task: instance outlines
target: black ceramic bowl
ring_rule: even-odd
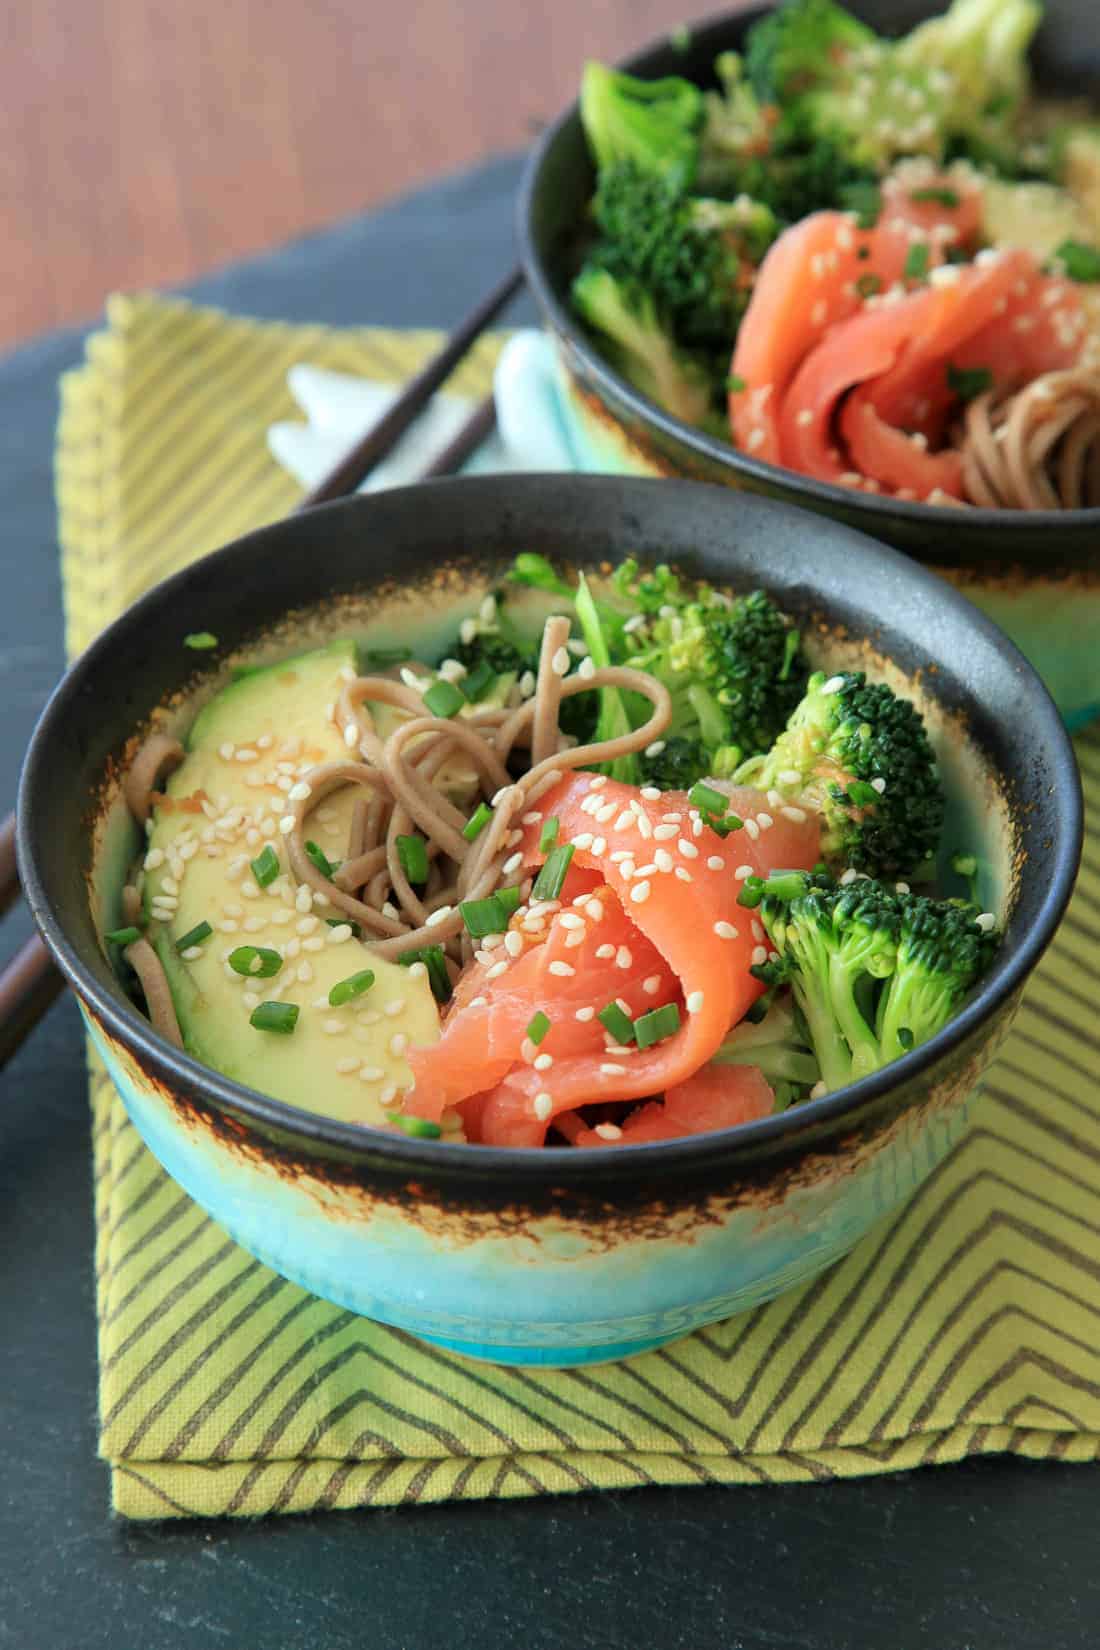
[[[669,415],[613,371],[570,309],[567,292],[577,265],[594,178],[576,103],[547,130],[532,154],[520,193],[518,229],[525,272],[557,351],[557,400],[580,467],[593,470],[689,476],[779,498],[835,518],[902,549],[952,582],[1002,626],[1041,673],[1070,727],[1085,725],[1100,709],[1100,509],[1036,513],[946,508],[852,492],[755,459]],[[1034,54],[1036,85],[1051,92],[1100,90],[1100,42],[1094,0],[1050,0]],[[758,6],[709,20],[689,31],[686,44],[665,38],[626,60],[621,67],[646,79],[673,74],[713,85],[713,61],[720,51],[740,48],[747,28],[770,8]],[[944,9],[939,0],[899,0],[888,5],[851,2],[849,9],[886,34],[900,33]]]
[[[154,588],[87,650],[52,697],[30,746],[20,795],[19,854],[26,895],[139,1131],[176,1179],[247,1248],[292,1279],[354,1309],[479,1356],[523,1362],[575,1363],[637,1351],[766,1299],[835,1260],[927,1174],[963,1129],[968,1097],[1007,1029],[1027,978],[1054,932],[1071,890],[1080,847],[1080,796],[1073,756],[1053,705],[1032,670],[992,624],[917,564],[833,523],[774,503],[683,482],[549,476],[453,481],[355,499],[270,525]],[[949,838],[975,846],[986,868],[982,900],[1006,922],[1006,941],[981,989],[943,1033],[878,1074],[786,1113],[705,1137],[601,1151],[514,1151],[410,1139],[303,1111],[232,1082],[163,1042],[127,997],[106,958],[99,935],[117,924],[120,886],[137,837],[118,793],[126,748],[157,708],[181,731],[237,664],[283,657],[323,637],[424,630],[473,610],[520,548],[581,564],[666,558],[738,590],[764,585],[802,627],[814,662],[831,669],[856,664],[900,684],[923,706],[950,793]],[[216,653],[189,653],[182,637],[198,627],[220,638]]]

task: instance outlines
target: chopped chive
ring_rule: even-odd
[[[441,678],[435,681],[423,694],[423,703],[432,716],[447,719],[455,715],[466,702],[466,696],[456,684]]]
[[[680,1014],[676,1003],[668,1003],[640,1017],[634,1022],[633,1029],[639,1049],[645,1049],[680,1030]]]
[[[321,873],[325,878],[331,880],[339,866],[339,862],[331,862],[320,846],[312,840],[305,843],[305,853],[312,863]]]
[[[104,938],[107,942],[123,946],[128,946],[141,938],[141,931],[136,927],[131,925],[104,933]]]
[[[745,390],[746,386],[746,380],[738,374],[731,374],[726,378],[725,385],[728,392],[733,393],[739,393]]]
[[[398,857],[404,872],[410,884],[419,885],[428,881],[429,867],[424,839],[416,835],[397,835],[396,842]]]
[[[202,631],[185,635],[183,639],[183,645],[194,650],[208,650],[218,646],[218,637],[209,631]]]
[[[268,948],[245,945],[237,948],[231,952],[228,961],[231,968],[237,973],[246,977],[270,978],[278,973],[284,962],[279,952]]]
[[[176,950],[181,953],[187,949],[199,945],[211,936],[213,929],[210,923],[204,920],[191,929],[176,941]]]
[[[911,1029],[905,1026],[899,1026],[897,1032],[897,1039],[902,1048],[909,1051],[914,1045],[914,1035]]]
[[[706,825],[723,839],[733,832],[743,828],[745,822],[738,816],[731,811],[720,818],[708,817],[705,820]]]
[[[624,1012],[617,1002],[611,1001],[596,1015],[599,1021],[618,1043],[625,1044],[633,1042],[635,1038],[635,1025],[628,1014]]]
[[[859,807],[873,806],[881,800],[878,793],[868,782],[858,780],[851,782],[847,788],[847,799]]]
[[[915,203],[936,203],[952,208],[959,206],[959,195],[955,190],[943,187],[929,187],[910,191],[910,199]]]
[[[487,660],[482,657],[473,668],[469,669],[462,681],[462,690],[469,702],[476,703],[485,698],[497,680],[497,674]]]
[[[877,294],[882,289],[882,281],[878,275],[871,272],[865,272],[859,276],[855,284],[859,296],[865,299]]]
[[[539,841],[539,852],[547,853],[555,846],[559,832],[559,819],[555,816],[551,816],[544,821],[540,834]]]
[[[518,885],[511,885],[496,890],[493,897],[497,900],[507,915],[511,915],[518,908],[520,901],[520,889]]]
[[[482,938],[492,934],[503,933],[508,925],[508,914],[496,895],[491,895],[485,898],[463,902],[459,907],[467,932],[474,938]]]
[[[1076,282],[1088,283],[1100,281],[1100,250],[1086,243],[1079,242],[1068,238],[1056,248],[1054,256],[1062,266],[1068,278]]]
[[[277,853],[269,842],[264,848],[260,855],[251,862],[251,870],[256,881],[261,888],[265,888],[271,884],[279,874],[280,864]]]
[[[362,938],[362,930],[359,924],[346,917],[342,916],[338,918],[328,918],[324,919],[327,925],[333,928],[347,926],[352,930],[352,938],[358,940]]]
[[[877,185],[867,180],[859,180],[842,187],[839,193],[841,206],[845,209],[856,214],[858,227],[865,230],[873,228],[878,220],[882,203],[881,194]]]
[[[387,1119],[411,1137],[436,1139],[441,1137],[442,1129],[440,1125],[429,1120],[392,1111],[386,1111]]]
[[[399,646],[390,648],[366,648],[364,655],[364,662],[372,667],[385,669],[405,662],[413,657],[411,649],[405,646]]]
[[[526,1027],[526,1036],[535,1046],[540,1045],[549,1030],[551,1023],[549,1017],[542,1011],[537,1011]]]
[[[688,801],[702,812],[718,815],[724,814],[727,802],[726,796],[702,781],[697,781],[688,793]]]
[[[745,879],[737,899],[737,903],[744,908],[753,909],[760,905],[766,889],[765,880],[758,876],[752,875]]]
[[[300,1011],[298,1004],[268,1001],[259,1004],[250,1016],[249,1023],[254,1029],[286,1035],[293,1033],[297,1023]]]
[[[481,802],[462,830],[462,836],[468,841],[473,842],[480,834],[492,817],[492,810],[485,802]]]
[[[903,268],[903,276],[912,279],[923,279],[927,272],[929,260],[929,249],[927,245],[922,243],[916,243],[909,247]]]
[[[333,985],[328,994],[328,1003],[334,1007],[340,1006],[367,992],[375,982],[375,974],[371,969],[365,969],[342,980]]]
[[[994,381],[992,372],[988,368],[980,367],[968,369],[957,368],[948,362],[946,369],[946,378],[948,386],[962,401],[968,402],[992,387]]]
[[[574,853],[573,844],[563,844],[552,849],[540,871],[532,889],[532,898],[536,900],[549,900],[556,899],[560,893]]]
[[[452,993],[450,978],[446,966],[442,947],[434,946],[404,952],[396,960],[402,966],[409,967],[418,962],[423,963],[427,970],[431,990],[437,1002],[444,1003],[450,1000]]]

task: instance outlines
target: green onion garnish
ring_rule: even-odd
[[[125,947],[141,938],[141,931],[136,926],[127,926],[111,931],[107,931],[104,935],[104,939],[108,942]]]
[[[599,1013],[597,1017],[614,1039],[621,1044],[633,1042],[635,1038],[635,1024],[615,1001],[610,1001]]]
[[[479,702],[486,696],[497,680],[497,674],[484,657],[472,668],[462,680],[462,689],[468,701],[474,703]]]
[[[210,937],[213,932],[211,924],[204,920],[191,929],[176,941],[176,948],[178,952],[182,952],[192,947],[197,946]]]
[[[737,903],[744,908],[753,909],[759,906],[766,890],[765,880],[758,876],[752,875],[746,878],[738,895]]]
[[[398,857],[402,868],[410,884],[419,885],[426,882],[429,874],[429,866],[424,839],[416,835],[397,835],[396,842]]]
[[[743,828],[745,822],[738,816],[731,812],[720,818],[709,817],[705,821],[706,825],[723,839],[732,832]]]
[[[875,295],[882,289],[882,279],[876,274],[869,272],[865,272],[859,276],[855,284],[859,296],[865,299]]]
[[[437,1002],[444,1003],[450,1000],[452,993],[450,978],[446,966],[442,946],[433,946],[405,952],[395,959],[402,966],[410,967],[417,962],[423,963],[427,970],[431,989]]]
[[[369,666],[382,669],[401,664],[412,658],[411,649],[405,646],[398,646],[390,648],[369,648],[365,650],[364,659]]]
[[[473,842],[492,818],[492,810],[485,802],[481,802],[462,830],[462,836],[468,841]]]
[[[509,917],[518,908],[520,901],[520,889],[518,885],[512,885],[495,890],[494,896]]]
[[[559,819],[555,816],[551,816],[543,823],[539,839],[539,851],[545,853],[549,853],[556,843],[559,831]]]
[[[505,932],[508,925],[508,914],[497,896],[492,895],[485,898],[463,902],[459,908],[467,931],[474,939]]]
[[[729,393],[739,393],[745,390],[746,386],[746,380],[738,374],[731,374],[726,378],[725,387]]]
[[[927,272],[929,260],[929,247],[922,243],[916,243],[909,247],[903,268],[903,277],[913,279],[923,279]]]
[[[1054,255],[1063,267],[1066,275],[1075,282],[1093,282],[1100,281],[1100,250],[1088,244],[1069,239],[1060,244]]]
[[[540,871],[532,889],[532,899],[537,900],[552,900],[557,898],[560,893],[574,853],[573,844],[563,844],[552,849]]]
[[[959,195],[953,189],[941,187],[930,187],[910,191],[910,199],[915,203],[936,203],[952,208],[959,206]]]
[[[351,929],[353,939],[359,940],[362,934],[362,930],[359,924],[346,917],[342,916],[338,918],[328,918],[324,919],[327,925],[334,928],[346,926]]]
[[[858,227],[865,230],[873,228],[877,221],[882,205],[881,194],[877,185],[869,181],[860,180],[844,186],[839,191],[840,204],[844,209],[856,214]]]
[[[318,844],[313,841],[307,841],[304,846],[307,857],[326,879],[331,880],[339,866],[339,862],[331,862]]]
[[[374,983],[375,975],[372,970],[368,969],[356,973],[334,984],[328,994],[328,1003],[334,1007],[341,1006],[368,991]]]
[[[426,708],[433,716],[446,719],[455,715],[466,702],[465,694],[457,685],[440,677],[423,694],[423,701]]]
[[[269,886],[279,874],[280,864],[278,856],[271,844],[267,844],[259,856],[251,862],[251,869],[256,881],[261,888]]]
[[[868,782],[857,780],[849,784],[847,791],[847,797],[854,805],[862,807],[873,806],[880,801],[879,793]]]
[[[392,1111],[387,1111],[386,1115],[389,1121],[401,1129],[411,1137],[436,1139],[442,1136],[441,1126],[429,1120]]]
[[[688,794],[688,801],[702,812],[721,816],[726,808],[727,800],[726,795],[708,786],[703,780],[694,784]]]
[[[909,1051],[914,1046],[914,1035],[911,1029],[905,1026],[899,1026],[897,1032],[897,1039],[902,1048]]]
[[[542,1042],[551,1025],[549,1017],[542,1011],[538,1011],[531,1019],[526,1029],[526,1037],[537,1046]]]
[[[208,650],[214,648],[218,645],[218,638],[213,633],[206,631],[186,634],[183,639],[184,646],[194,650]]]
[[[290,1034],[294,1031],[300,1012],[298,1004],[268,1001],[260,1004],[251,1014],[249,1023],[254,1029],[286,1035]]]
[[[634,1023],[633,1029],[639,1049],[645,1049],[680,1030],[680,1015],[678,1007],[675,1003],[668,1003],[638,1018]]]
[[[992,387],[994,381],[992,372],[988,368],[980,367],[968,369],[957,368],[949,363],[946,368],[946,379],[949,388],[964,402],[970,401]]]
[[[245,945],[237,948],[231,952],[228,961],[231,968],[240,975],[247,977],[269,978],[278,973],[284,962],[278,951],[267,948]]]

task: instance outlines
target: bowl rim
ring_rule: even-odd
[[[967,505],[938,505],[863,492],[820,481],[790,468],[758,459],[676,417],[656,404],[610,366],[577,318],[560,299],[536,245],[534,209],[547,156],[559,137],[580,118],[579,99],[575,99],[541,132],[526,161],[517,196],[515,222],[521,262],[527,282],[543,315],[583,364],[603,394],[611,393],[637,418],[706,459],[768,487],[794,488],[800,495],[832,508],[868,515],[865,531],[873,535],[877,517],[895,513],[914,528],[942,524],[964,539],[995,531],[1004,538],[1004,549],[997,552],[995,560],[1015,559],[1049,565],[1049,548],[1031,541],[1056,529],[1100,530],[1100,505],[1081,509],[1020,511]],[[688,27],[693,40],[741,31],[774,8],[769,4],[751,4],[742,9],[712,13]],[[647,76],[653,58],[674,44],[668,34],[653,38],[614,64],[615,70]],[[976,559],[993,559],[990,553],[975,545]]]
[[[960,1047],[1020,989],[1053,937],[1072,893],[1083,841],[1083,800],[1075,754],[1054,702],[1032,666],[997,626],[937,574],[839,521],[830,527],[849,541],[848,555],[892,562],[897,576],[952,608],[1028,681],[1036,744],[1046,751],[1057,793],[1059,841],[1035,922],[1010,951],[1002,950],[976,993],[952,1021],[925,1044],[853,1084],[777,1114],[700,1136],[581,1152],[572,1147],[510,1148],[419,1139],[313,1113],[237,1082],[163,1040],[140,1011],[93,975],[68,935],[38,863],[31,821],[56,778],[49,751],[90,675],[126,656],[128,638],[140,634],[149,614],[192,597],[192,582],[234,578],[234,567],[257,547],[286,539],[303,520],[370,512],[380,498],[415,516],[427,494],[456,494],[453,510],[461,512],[461,494],[498,493],[516,508],[516,495],[564,486],[582,493],[611,489],[641,496],[657,488],[725,497],[723,488],[690,480],[590,475],[508,474],[438,480],[337,501],[256,529],[207,554],[153,586],[97,636],[55,686],[34,728],[22,770],[17,809],[17,855],[23,890],[36,923],[64,976],[110,1035],[181,1091],[314,1146],[329,1146],[360,1161],[402,1170],[439,1171],[438,1179],[488,1181],[500,1175],[502,1186],[588,1188],[658,1172],[662,1177],[681,1170],[702,1174],[740,1159],[780,1156],[834,1129],[847,1114],[859,1114]],[[802,518],[806,513],[784,501],[755,497],[752,509]]]

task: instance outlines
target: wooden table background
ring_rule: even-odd
[[[573,95],[585,57],[615,58],[683,22],[683,0],[555,0],[545,7],[504,0],[81,0],[0,0],[0,244],[8,247],[7,303],[0,305],[0,348],[49,328],[95,317],[107,292],[172,284],[378,203],[429,178],[498,151],[519,148]]]

